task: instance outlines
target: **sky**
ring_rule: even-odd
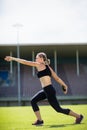
[[[0,44],[15,44],[18,42],[22,44],[33,44],[45,43],[43,44],[54,43],[62,44],[69,43],[87,43],[87,0],[0,0]],[[20,25],[19,27],[15,25]]]

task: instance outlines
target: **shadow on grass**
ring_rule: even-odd
[[[57,128],[60,127],[58,128],[63,127],[72,126],[84,124],[85,123],[77,124],[73,124],[75,123],[71,124],[66,124],[54,125],[46,125],[47,127],[52,128]]]

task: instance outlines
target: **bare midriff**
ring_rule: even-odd
[[[40,80],[42,87],[43,88],[47,86],[52,84],[51,79],[51,77],[49,76],[44,76],[40,78]]]

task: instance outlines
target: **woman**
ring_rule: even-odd
[[[20,63],[26,65],[36,67],[37,71],[38,71],[37,75],[40,80],[42,88],[42,90],[40,91],[32,98],[31,103],[32,107],[37,119],[32,125],[41,125],[45,122],[42,119],[39,108],[37,104],[37,102],[38,102],[47,98],[50,105],[58,112],[72,116],[76,118],[75,123],[77,124],[81,123],[82,119],[83,119],[83,115],[80,115],[76,113],[69,109],[65,109],[61,108],[58,101],[56,97],[56,93],[55,90],[52,85],[51,78],[52,76],[55,80],[55,81],[59,83],[63,90],[64,94],[68,93],[67,92],[67,88],[68,88],[67,86],[57,75],[49,65],[49,60],[47,58],[46,54],[42,52],[36,55],[36,59],[35,62],[31,61],[29,61],[22,59],[9,56],[6,56],[5,60],[8,61],[12,61],[12,60]]]

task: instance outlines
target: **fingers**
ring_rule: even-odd
[[[7,55],[4,59],[7,61],[11,61],[12,59],[12,57],[8,56]]]
[[[67,94],[67,86],[62,86],[62,91],[63,89],[64,94]]]
[[[63,92],[65,93],[63,94],[67,94],[67,90]]]

